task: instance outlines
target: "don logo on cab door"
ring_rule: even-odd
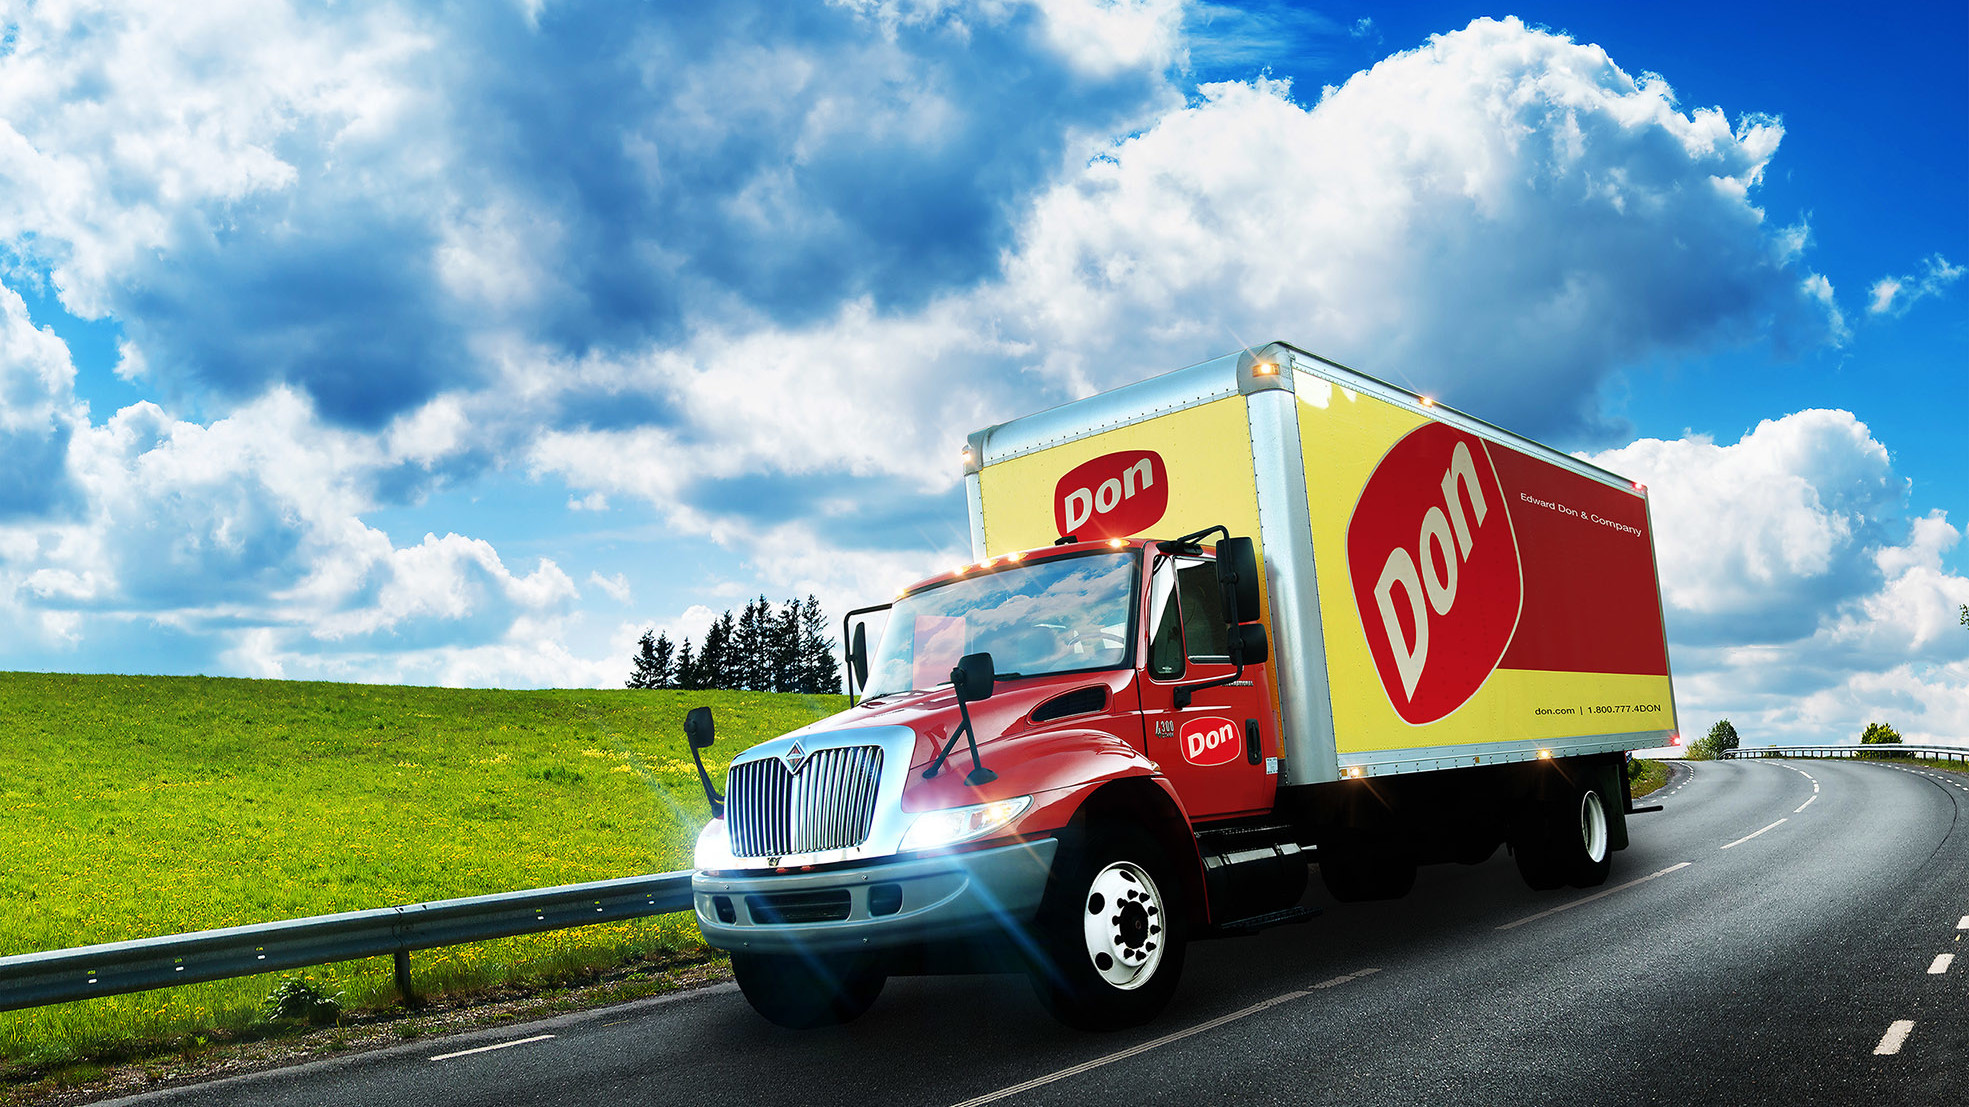
[[[1206,767],[1227,763],[1237,757],[1240,751],[1239,730],[1232,720],[1219,717],[1203,717],[1184,721],[1177,736],[1185,760],[1194,765]]]
[[[1482,439],[1444,424],[1430,422],[1404,436],[1385,456],[1365,484],[1350,521],[1347,536],[1348,567],[1361,623],[1380,681],[1397,713],[1409,724],[1428,724],[1452,714],[1477,692],[1505,654],[1515,632],[1523,601],[1519,552],[1502,488]]]
[[[1083,540],[1128,536],[1153,526],[1166,512],[1169,494],[1167,472],[1162,458],[1157,452],[1136,450],[1106,454],[1083,463],[1065,474],[1056,485],[1053,502],[1058,535],[1074,535]]]

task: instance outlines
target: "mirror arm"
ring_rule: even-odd
[[[889,610],[894,606],[893,602],[852,610],[846,613],[843,618],[843,636],[841,641],[846,678],[845,682],[851,707],[857,703],[855,692],[857,682],[855,674],[854,660],[850,647],[852,637],[850,633],[851,623],[856,617]]]
[[[1178,710],[1189,708],[1195,691],[1229,685],[1243,679],[1245,665],[1243,661],[1239,660],[1233,673],[1190,684],[1177,685],[1173,690],[1174,704]]]

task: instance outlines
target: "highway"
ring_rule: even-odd
[[[1403,901],[1335,905],[1314,880],[1306,902],[1326,908],[1312,923],[1192,946],[1183,984],[1168,1012],[1152,1026],[1112,1036],[1073,1032],[1046,1018],[1020,977],[898,978],[866,1017],[846,1027],[801,1034],[760,1020],[731,985],[401,1046],[116,1101],[160,1105],[735,1103],[751,1105],[1176,1104],[1908,1103],[1961,1103],[1969,1028],[1969,928],[1969,777],[1883,765],[1803,760],[1718,762],[1684,765],[1658,799],[1665,811],[1636,816],[1604,889],[1537,893],[1525,888],[1503,850],[1481,865],[1427,867]]]

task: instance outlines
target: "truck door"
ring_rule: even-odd
[[[1274,801],[1278,744],[1265,665],[1247,666],[1237,683],[1194,690],[1189,706],[1177,707],[1177,688],[1209,678],[1229,676],[1235,671],[1228,657],[1228,635],[1214,563],[1207,558],[1157,555],[1150,579],[1147,618],[1148,637],[1141,698],[1146,753],[1174,786],[1193,820],[1201,821],[1269,811]]]

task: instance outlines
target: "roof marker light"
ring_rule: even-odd
[[[1275,375],[1279,370],[1278,364],[1272,362],[1258,361],[1252,367],[1253,376],[1262,376]]]
[[[1022,559],[1025,555],[1023,551],[1012,553],[1006,556],[1006,562],[1016,562]]]
[[[1436,401],[1432,397],[1424,395],[1419,398],[1421,406],[1426,408],[1435,406]]]
[[[1552,752],[1548,749],[1542,749],[1538,751],[1539,760],[1548,760],[1552,758]]]
[[[1119,549],[1128,545],[1124,539],[1116,538],[1111,538],[1108,543],[1111,548]]]

